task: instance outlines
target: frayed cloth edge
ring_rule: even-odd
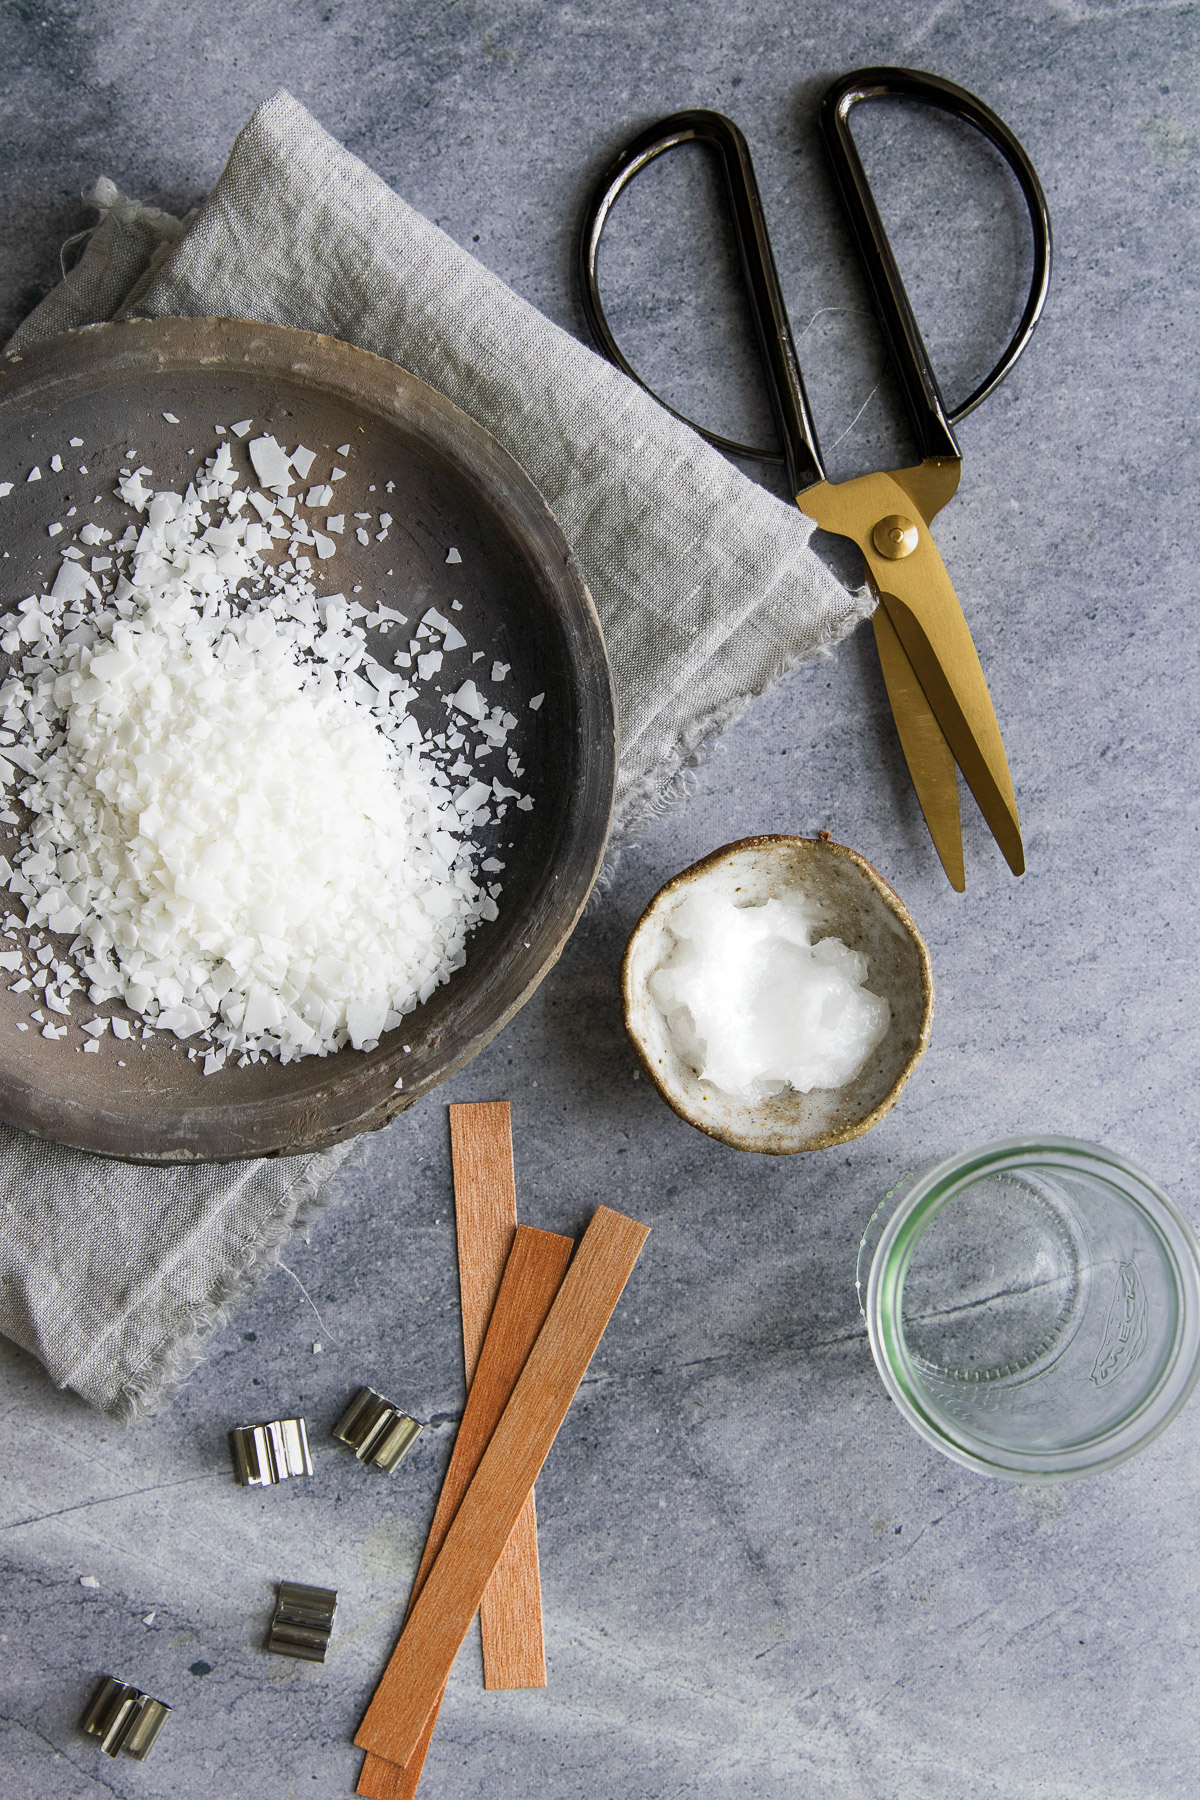
[[[331,1203],[330,1188],[337,1174],[364,1162],[371,1133],[351,1142],[335,1166],[319,1174],[309,1169],[291,1186],[259,1228],[239,1266],[222,1271],[205,1298],[190,1308],[186,1330],[173,1332],[143,1362],[136,1373],[122,1381],[112,1400],[100,1407],[105,1414],[128,1424],[154,1416],[176,1393],[204,1357],[210,1337],[228,1322],[233,1311],[278,1264],[285,1243]]]

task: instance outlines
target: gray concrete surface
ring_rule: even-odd
[[[172,1409],[126,1433],[49,1388],[36,1365],[0,1345],[0,1697],[3,1800],[351,1794],[359,1761],[349,1741],[397,1625],[463,1399],[444,1100],[511,1097],[524,1217],[573,1231],[601,1199],[649,1220],[650,1245],[538,1486],[550,1683],[544,1694],[485,1694],[474,1643],[457,1663],[424,1780],[444,1800],[967,1800],[1183,1800],[1196,1792],[1195,1696],[1199,1656],[1196,1406],[1154,1446],[1115,1473],[1054,1491],[987,1482],[939,1457],[906,1427],[875,1376],[854,1297],[854,1251],[877,1201],[905,1175],[967,1144],[1030,1129],[1094,1137],[1142,1161],[1196,1220],[1196,1175],[1196,170],[1200,147],[1200,23],[1195,7],[1052,0],[1004,6],[697,0],[601,10],[540,0],[458,0],[438,7],[237,0],[223,8],[49,2],[0,12],[0,316],[14,323],[54,277],[58,241],[87,222],[78,189],[99,175],[178,208],[201,194],[254,103],[283,83],[386,178],[552,317],[579,330],[571,243],[587,183],[633,128],[683,104],[730,110],[752,139],[802,356],[839,475],[904,452],[890,393],[813,140],[813,102],[834,73],[874,61],[929,67],[978,91],[1015,126],[1046,180],[1059,251],[1051,305],[1034,347],[1000,395],[964,426],[964,487],[937,530],[987,670],[1020,798],[1031,868],[1014,883],[973,811],[966,818],[969,891],[957,898],[943,882],[901,767],[868,633],[781,685],[723,740],[684,801],[630,849],[537,998],[475,1065],[369,1145],[310,1234],[224,1330]],[[670,873],[735,835],[828,826],[898,887],[929,941],[939,989],[933,1044],[896,1112],[846,1150],[779,1162],[728,1152],[677,1121],[638,1077],[617,1009],[618,956],[641,907]],[[880,110],[861,134],[945,387],[964,392],[1011,319],[1023,265],[1019,210],[993,166],[953,129]],[[674,399],[725,423],[755,425],[728,316],[728,261],[685,245],[710,242],[704,170],[680,161],[629,202],[607,265],[615,318]],[[362,1470],[325,1435],[349,1390],[367,1379],[434,1423],[391,1481]],[[261,1495],[230,1484],[223,1433],[236,1419],[305,1412],[319,1456],[314,1480]],[[177,1708],[149,1763],[106,1762],[76,1724],[102,1671],[139,1682]],[[342,1593],[337,1638],[325,1669],[268,1659],[260,1646],[279,1577],[333,1584]]]

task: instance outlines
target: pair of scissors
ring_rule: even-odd
[[[969,628],[930,532],[931,521],[958,489],[962,453],[953,428],[995,391],[1027,345],[1044,307],[1050,274],[1051,228],[1045,196],[1029,157],[1002,119],[971,93],[937,76],[904,69],[872,68],[852,72],[830,87],[820,110],[820,133],[922,461],[914,466],[829,482],[793,341],[748,145],[736,124],[720,113],[700,109],[677,113],[648,128],[627,146],[600,180],[587,209],[581,240],[581,292],[589,328],[606,356],[665,407],[624,357],[604,316],[596,266],[602,231],[620,193],[658,155],[687,141],[705,142],[717,151],[782,453],[742,445],[669,410],[728,455],[784,463],[797,506],[825,530],[850,538],[860,548],[877,605],[873,618],[876,643],[901,746],[937,853],[954,889],[965,889],[957,765],[1014,875],[1024,873],[1024,853],[1013,787],[995,713]],[[850,112],[861,101],[880,97],[916,99],[976,127],[997,149],[1019,182],[1034,230],[1031,289],[1015,333],[997,364],[958,407],[947,409],[848,125]]]

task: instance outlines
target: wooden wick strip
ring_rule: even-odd
[[[394,1763],[405,1764],[416,1751],[473,1616],[649,1233],[648,1228],[602,1205],[594,1215],[412,1611],[355,1740],[358,1745]]]
[[[516,1231],[453,1450],[410,1599],[410,1614],[540,1331],[563,1280],[574,1245],[570,1238],[520,1225]],[[358,1793],[372,1800],[409,1800],[416,1791],[438,1713],[435,1705],[416,1750],[403,1768],[369,1753],[360,1775]]]
[[[501,1101],[450,1105],[449,1113],[454,1182],[465,1369],[470,1387],[518,1222],[509,1103]],[[485,1594],[480,1608],[485,1686],[491,1690],[539,1688],[546,1684],[535,1496],[531,1494]]]

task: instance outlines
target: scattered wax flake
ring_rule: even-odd
[[[440,671],[443,661],[443,653],[438,650],[419,655],[417,659],[417,665],[420,679],[427,680]]]
[[[463,603],[457,599],[451,600],[451,609],[457,611],[463,610]]]
[[[314,544],[318,557],[322,559],[329,559],[335,554],[336,546],[332,539],[318,532],[314,534]]]
[[[83,1024],[82,1030],[93,1037],[98,1038],[105,1033],[109,1025],[109,1019],[105,1017],[97,1017]]]
[[[62,472],[63,466],[61,455],[55,453],[50,460],[50,467],[53,472]]]
[[[142,1623],[147,1627],[153,1624],[156,1617],[156,1611],[153,1610],[142,1617]]]
[[[498,661],[494,661],[491,670],[491,680],[495,683],[503,682],[510,671],[511,665]]]
[[[404,1085],[403,1077],[398,1077],[394,1084],[394,1091],[402,1090]]]
[[[334,533],[342,533],[344,529],[345,519],[344,514],[339,514],[326,517],[326,531]]]
[[[69,447],[77,449],[84,446],[84,440],[80,437],[74,436],[69,439]]]
[[[479,721],[487,717],[487,706],[473,680],[467,680],[450,699],[451,706],[474,720]]]
[[[337,447],[337,454],[341,456],[349,456],[351,445],[347,442]]]
[[[47,527],[47,534],[52,537],[59,535],[63,529],[62,523],[54,522]]]
[[[35,465],[26,478],[27,483],[39,481],[43,478],[39,466]]]
[[[291,458],[292,465],[301,480],[307,480],[313,464],[316,459],[316,453],[300,444],[293,452]]]
[[[486,653],[483,651],[477,651],[472,653],[472,662],[474,663],[484,659]]]
[[[458,565],[462,563],[462,558],[459,550],[455,547],[450,547],[445,558],[446,564],[453,565]]]
[[[29,1028],[28,1024],[24,1022],[17,1022],[16,1029],[20,1032],[27,1032]]]
[[[335,465],[331,472],[331,481],[336,482],[344,478],[347,471]]]
[[[7,481],[5,482],[0,482],[0,498],[5,498],[12,493],[13,486],[12,482]]]
[[[79,1578],[79,1585],[89,1589],[98,1589],[101,1585],[99,1579],[92,1575],[84,1575]]]
[[[290,458],[271,433],[250,441],[248,448],[252,463],[260,483],[282,495],[287,495],[291,486],[292,466]]]
[[[393,518],[391,514],[386,512],[379,513],[379,522],[381,526],[386,529],[392,524]]]
[[[128,1040],[131,1036],[131,1027],[128,1021],[122,1018],[114,1017],[111,1021],[111,1026],[114,1036],[121,1040]]]
[[[356,529],[355,535],[357,539],[361,544],[366,545],[370,543],[369,535],[365,529],[361,526]]]
[[[531,811],[534,803],[532,797],[528,796],[524,796],[515,803],[518,809],[526,812]]]
[[[145,485],[141,478],[143,473],[149,473],[140,469],[131,474],[120,477],[118,484],[118,497],[137,511],[144,511],[153,491]]]
[[[323,1344],[319,1341],[312,1342],[312,1354],[318,1355],[323,1353]]]
[[[545,698],[545,693],[540,693],[529,700],[529,709],[535,711],[540,709]]]
[[[438,631],[443,636],[443,649],[447,652],[466,647],[466,640],[458,630],[435,609],[430,608],[423,616],[422,625]]]
[[[98,1054],[100,1049],[99,1041],[90,1038],[82,1047],[85,1053],[93,1053]]]
[[[321,484],[312,487],[308,490],[304,504],[309,507],[324,507],[332,502],[332,487],[328,484]]]
[[[247,419],[233,423],[231,428],[235,434],[241,438],[245,438],[252,427],[253,423],[253,419]]]
[[[173,425],[178,425],[180,421],[176,415],[169,411],[163,411],[162,416],[165,421]]]

